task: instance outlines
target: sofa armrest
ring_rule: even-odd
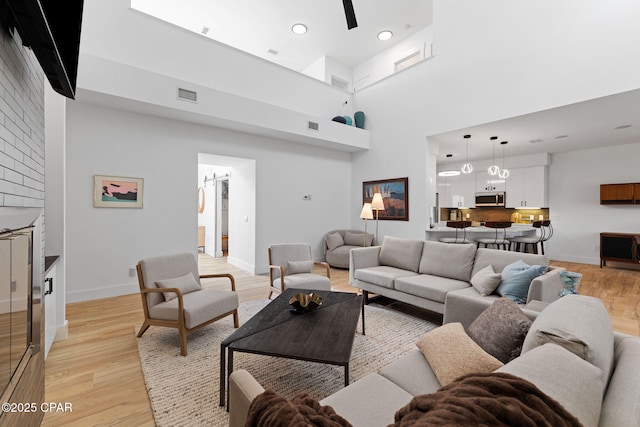
[[[264,388],[252,377],[250,373],[243,369],[239,369],[231,373],[229,380],[229,427],[244,427],[246,423],[248,412],[252,401],[260,394],[264,392]]]
[[[550,266],[549,271],[533,280],[530,285],[527,298],[527,304],[533,300],[536,300],[550,303],[560,298],[559,294],[563,286],[558,275],[561,271],[565,271],[566,269],[562,267],[556,267]]]
[[[379,257],[381,246],[374,246],[370,247],[355,248],[350,250],[349,273],[349,284],[353,286],[355,283],[355,270],[362,268],[374,267],[380,265],[379,261]]]

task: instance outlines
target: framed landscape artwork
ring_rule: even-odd
[[[378,192],[382,194],[385,210],[380,210],[378,214],[379,220],[395,220],[408,221],[409,204],[408,197],[408,177],[400,178],[381,180],[363,182],[363,204],[371,202],[375,193]]]
[[[134,178],[99,175],[94,175],[94,207],[136,208],[143,208],[143,184],[144,182],[142,178]]]

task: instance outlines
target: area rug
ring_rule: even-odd
[[[181,357],[177,330],[171,328],[151,327],[137,342],[143,372],[156,423],[159,427],[168,426],[228,426],[228,413],[219,404],[219,372],[220,342],[234,331],[231,317],[213,323],[188,337],[188,356]],[[354,381],[385,366],[416,347],[415,343],[420,336],[438,325],[388,308],[367,305],[365,309],[366,336],[361,335],[361,323],[359,323],[353,347],[350,365],[350,382]],[[344,387],[344,368],[330,365],[242,353],[234,353],[234,369],[246,369],[266,388],[270,388],[287,397],[292,397],[303,390],[319,400]],[[266,305],[270,300],[261,300],[241,304],[239,310],[240,323],[244,322]]]

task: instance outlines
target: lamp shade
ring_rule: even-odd
[[[381,193],[374,193],[374,196],[371,203],[371,206],[373,210],[385,210],[383,199]]]
[[[373,214],[372,207],[371,203],[364,203],[360,214],[360,218],[363,219],[373,219]]]

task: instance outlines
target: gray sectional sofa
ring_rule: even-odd
[[[543,255],[532,254],[482,248],[478,249],[472,244],[450,244],[433,241],[426,241],[386,236],[382,245],[365,248],[355,248],[350,251],[350,285],[362,289],[366,301],[369,292],[384,296],[429,310],[447,316],[449,301],[453,299],[470,299],[476,303],[469,314],[474,318],[500,296],[494,293],[483,297],[469,281],[480,271],[491,264],[496,273],[502,272],[506,266],[520,259],[530,265],[549,265],[549,259]],[[557,275],[563,268],[550,267],[548,272],[532,280],[525,303],[536,301],[548,303],[558,299],[562,284]],[[455,303],[448,310],[456,310]]]
[[[557,401],[586,427],[637,427],[640,423],[640,369],[640,338],[614,333],[607,311],[598,298],[570,294],[550,304],[540,313],[524,309],[523,313],[534,321],[525,337],[521,355],[494,371],[507,373],[531,382],[544,393]],[[355,427],[367,427],[386,426],[394,422],[394,414],[416,396],[433,393],[442,387],[423,351],[415,349],[379,371],[368,375],[320,401],[321,405],[329,405]],[[230,377],[230,427],[244,426],[250,402],[265,389],[246,371],[238,369]],[[453,314],[448,321],[459,322],[468,330],[468,315],[457,319]]]

